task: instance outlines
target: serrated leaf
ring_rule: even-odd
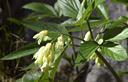
[[[48,16],[55,16],[56,13],[53,7],[47,4],[34,2],[32,3],[30,3],[23,6],[23,8],[31,10],[42,14]]]
[[[62,11],[60,7],[59,8],[59,3],[57,1],[54,5],[54,8],[57,14],[57,16],[61,17],[62,15]]]
[[[85,59],[87,59],[97,50],[99,46],[96,42],[92,41],[88,41],[86,42],[82,44],[81,43],[80,50],[80,55],[79,53],[76,59],[77,64],[78,63]]]
[[[61,10],[62,10],[62,14],[65,16],[72,17],[72,18],[76,18],[77,15],[80,7],[80,1],[78,0],[58,0],[58,4]]]
[[[123,40],[128,38],[128,28],[125,29],[120,33],[115,36],[115,37],[108,39],[108,41],[114,41],[112,42],[116,41]]]
[[[128,58],[128,56],[126,50],[120,45],[118,45],[114,47],[103,47],[105,46],[101,47],[101,49],[102,53],[109,57],[110,58],[117,61],[122,61]]]

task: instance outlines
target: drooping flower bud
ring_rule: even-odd
[[[96,57],[96,53],[93,53],[89,58],[89,60],[95,60]]]
[[[99,39],[98,42],[98,44],[102,44],[103,43],[103,39]]]
[[[102,61],[102,60],[97,57],[95,59],[95,64],[100,67],[101,66],[105,65]]]
[[[33,38],[38,40],[38,44],[40,45],[41,41],[46,41],[52,39],[46,35],[48,35],[48,31],[46,30],[44,30],[35,35],[34,36]]]
[[[94,60],[96,65],[99,67],[102,65],[103,65],[105,64],[101,61],[103,60],[100,60],[98,56],[95,54],[97,53],[93,53],[89,58],[89,60]]]
[[[91,34],[89,30],[85,35],[84,40],[87,41],[91,40]]]

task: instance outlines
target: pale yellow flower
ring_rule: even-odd
[[[33,57],[36,59],[35,62],[35,64],[38,64],[41,68],[42,73],[44,70],[51,68],[49,67],[53,67],[52,63],[53,64],[54,57],[53,52],[53,47],[51,43],[47,43],[46,46],[42,46],[35,54]]]
[[[64,49],[64,40],[62,35],[57,38],[57,42],[55,44],[55,56],[56,54],[55,61],[57,59]]]
[[[58,50],[58,49],[61,50],[64,48],[64,43],[63,36],[62,35],[58,37],[57,40],[56,44],[55,45],[55,49]]]
[[[43,63],[45,59],[45,56],[46,58],[49,54],[50,56],[50,52],[52,44],[51,43],[47,43],[46,46],[42,46],[35,54],[33,57],[36,59],[35,63],[38,64],[43,64]]]
[[[46,46],[42,46],[35,54],[33,57],[36,59],[35,62],[35,63],[39,65],[42,72],[49,70],[49,69],[54,67],[55,60],[57,59],[62,52],[64,48],[64,42],[62,34],[61,37],[60,35],[57,39],[57,41],[54,45],[54,42],[53,44],[51,43],[47,43]]]
[[[45,46],[43,46],[34,54],[33,58],[37,59],[36,60],[35,63],[38,64],[42,64],[44,62],[42,61],[45,51],[44,53]]]
[[[54,57],[52,52],[51,50],[50,55],[46,56],[48,57],[44,56],[43,61],[43,65],[41,67],[41,71],[43,72],[47,70],[48,70],[48,69],[53,67],[53,59]]]
[[[46,41],[52,39],[46,35],[48,35],[48,31],[46,30],[44,30],[35,35],[34,36],[33,38],[38,40],[38,44],[39,44],[43,41]]]

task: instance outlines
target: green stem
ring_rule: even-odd
[[[117,82],[122,82],[122,81],[116,72],[112,67],[102,55],[99,51],[95,50],[97,51],[95,51],[97,55],[105,64],[111,72],[115,78]]]
[[[117,82],[122,82],[122,81],[116,72],[112,67],[102,55],[97,49],[95,52],[98,57],[102,60],[111,72],[115,78]],[[89,21],[87,19],[87,23],[90,33],[91,33],[91,37],[93,40],[94,42],[95,40],[93,36],[93,35]]]
[[[85,42],[85,40],[81,38],[77,37],[67,34],[62,33],[63,35],[71,37],[82,41]]]
[[[72,54],[73,66],[75,64],[75,60],[77,56],[76,53],[74,43],[73,37],[70,36],[71,41],[72,43],[73,55]],[[72,35],[72,33],[69,34]]]
[[[92,40],[94,41],[95,40],[93,36],[93,34],[89,21],[87,20],[88,29],[89,29],[91,36]]]

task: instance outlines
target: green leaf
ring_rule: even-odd
[[[87,30],[88,29],[87,22],[84,22],[81,28],[80,27],[80,26],[75,24],[75,23],[71,21],[71,22],[66,23],[65,21],[64,25],[66,26],[71,25],[77,26],[73,28],[71,28],[67,31],[71,32],[74,32],[83,30]],[[90,25],[92,28],[103,27],[107,22],[108,24],[108,20],[90,20],[89,23],[90,21]]]
[[[0,59],[1,60],[11,60],[19,58],[33,54],[39,49],[39,47],[36,42],[32,43],[31,43],[24,46],[19,49],[20,50],[14,51]]]
[[[83,0],[80,6],[80,7],[79,11],[77,15],[77,19],[81,18],[81,17],[85,11],[85,3],[88,1],[84,0]]]
[[[54,62],[54,67],[47,71],[43,71],[45,72],[43,73],[41,78],[39,82],[51,82],[54,80],[55,75],[58,68],[58,66],[63,56],[65,51],[69,45],[69,43],[67,44],[66,45],[63,50],[60,51],[61,53],[56,54],[57,58]],[[50,81],[49,80],[50,78]]]
[[[86,42],[82,44],[81,44],[80,48],[80,52],[77,57],[76,60],[77,63],[81,62],[83,60],[87,59],[97,50],[99,46],[96,42],[92,41],[88,41]]]
[[[93,0],[93,1],[89,3],[87,8],[83,13],[81,17],[80,16],[77,22],[79,24],[81,24],[85,21],[83,20],[87,20],[90,16],[93,10],[100,4],[104,2],[104,0]]]
[[[115,37],[108,39],[108,41],[114,41],[112,42],[116,41],[123,40],[128,38],[128,28],[125,29],[120,33],[115,36]]]
[[[41,72],[35,71],[30,71],[28,72],[21,78],[15,81],[18,82],[39,82],[37,81],[40,76],[41,76]]]
[[[128,4],[128,1],[126,0],[111,0],[112,2],[116,2],[121,3]]]
[[[34,62],[32,63],[26,67],[22,69],[24,71],[36,69],[38,66],[38,64],[37,66]]]
[[[13,23],[18,22],[18,24],[22,25],[35,31],[39,32],[43,30],[47,30],[52,33],[60,33],[67,34],[68,32],[65,28],[64,26],[54,23],[47,23],[39,21],[34,22],[29,20],[25,20],[21,21],[16,19],[11,19],[11,22],[15,22]]]
[[[113,29],[118,27],[122,27],[126,25],[123,23],[126,23],[128,19],[127,17],[123,16],[120,17],[115,20],[112,20],[107,23],[106,24],[106,29]]]
[[[98,8],[106,19],[109,19],[109,16],[108,11],[104,3],[101,4],[100,5],[99,3]]]
[[[50,76],[49,71],[44,71],[46,72],[42,73],[41,77],[36,81],[38,82],[50,82],[51,80],[51,74]],[[49,79],[50,79],[50,80],[49,81]]]
[[[47,4],[34,2],[32,3],[30,3],[23,6],[23,8],[31,10],[42,14],[48,16],[55,16],[56,14],[56,13],[53,7]]]
[[[30,49],[35,47],[39,47],[39,44],[38,46],[36,42],[32,42],[32,43],[27,44],[29,43],[27,43],[18,50],[23,50]]]
[[[59,3],[57,1],[54,5],[54,8],[57,14],[57,16],[61,17],[62,15],[62,11],[60,7],[59,8]]]
[[[102,45],[102,46],[107,47],[114,47],[118,45],[119,44],[113,43],[115,42],[105,41]]]
[[[32,49],[21,50],[12,52],[9,54],[0,59],[1,60],[11,60],[19,58],[30,55],[35,53],[39,48],[30,48]]]
[[[58,2],[57,2],[59,6],[62,11],[62,14],[65,16],[69,17],[76,18],[77,15],[80,7],[80,1],[78,0],[58,0]]]
[[[49,37],[54,38],[58,37],[60,34],[68,34],[68,32],[66,28],[65,27],[55,23],[51,23],[39,22],[41,21],[37,22],[25,21],[21,23],[24,25],[24,26],[36,31],[39,32],[43,30],[48,30],[49,33],[48,34]]]
[[[118,19],[110,21],[107,23],[106,22],[106,26],[105,24],[106,29],[104,33],[104,37],[103,35],[104,40],[107,40],[116,36],[119,34],[127,27],[124,23],[126,23],[126,22],[128,19],[127,17],[119,17]]]
[[[117,28],[110,29],[106,29],[104,33],[103,39],[106,40],[107,40],[114,37],[120,33],[121,33],[124,28],[121,27],[117,27]]]
[[[126,50],[120,45],[116,45],[118,46],[110,47],[106,47],[102,46],[101,49],[102,53],[109,57],[110,58],[117,61],[122,61],[127,59],[128,57]]]
[[[128,70],[127,69],[125,70],[119,71],[117,72],[120,77],[124,77],[124,76],[128,75]]]
[[[38,32],[43,30],[47,30],[51,32],[53,32],[56,33],[54,32],[61,33],[66,33],[67,32],[65,28],[57,24],[53,23],[47,23],[38,21],[38,22],[27,21],[23,21],[22,24],[27,27],[33,30],[38,31]]]
[[[106,22],[105,28],[106,26],[106,30],[104,32],[104,37],[103,35],[104,40],[107,40],[116,36],[119,34],[127,27],[124,23],[126,23],[128,19],[127,17],[119,17],[118,19],[110,21],[107,23]]]
[[[41,19],[48,17],[46,15],[40,14],[34,12],[30,14],[24,19],[35,21],[43,20]]]

